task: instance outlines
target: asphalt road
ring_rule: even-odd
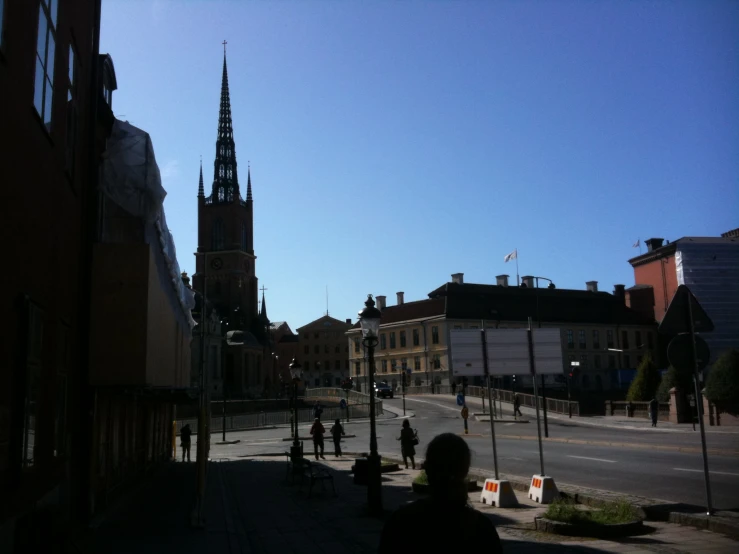
[[[634,430],[605,428],[579,425],[570,420],[549,419],[550,439],[544,442],[544,470],[558,482],[696,505],[705,505],[705,491],[699,433],[657,432],[650,429]],[[496,423],[498,461],[500,473],[527,478],[540,471],[536,423],[533,419],[528,423]],[[452,396],[438,396],[406,399],[407,411],[415,414],[410,423],[418,431],[421,443],[417,449],[420,457],[429,440],[439,433],[448,432],[463,433],[463,421]],[[714,507],[718,509],[739,509],[739,456],[711,453],[709,460]],[[287,451],[290,443],[281,440],[289,435],[289,428],[230,433],[228,437],[242,440],[238,445],[212,446],[211,457]],[[473,452],[473,467],[493,470],[493,460],[490,424],[470,419],[467,440]],[[380,419],[377,424],[378,445],[380,452],[399,455],[400,449],[398,440],[401,418]],[[344,451],[359,452],[368,450],[369,426],[366,420],[345,424],[346,433],[357,434],[357,438],[348,438],[341,444]],[[708,434],[708,448],[739,450],[739,434]],[[397,409],[402,406],[401,398],[383,401]],[[300,435],[306,437],[305,449],[311,448],[306,428],[301,427]],[[679,452],[678,448],[695,448],[696,452]],[[331,453],[332,441],[326,440],[327,454]]]

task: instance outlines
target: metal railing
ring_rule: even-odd
[[[606,401],[606,416],[622,416],[646,419],[650,419],[649,408],[649,402]],[[669,421],[670,417],[670,402],[665,403],[659,403],[658,418],[659,421]],[[633,409],[630,415],[627,407],[631,405]]]
[[[351,411],[351,417],[354,417],[354,407],[363,405],[367,406],[367,413],[369,410],[369,395],[364,393],[353,391],[348,391],[338,388],[323,387],[319,388],[306,389],[304,398],[307,402],[309,399],[324,400],[333,400],[338,402],[342,399],[346,399]],[[382,400],[375,397],[375,411],[378,416],[384,414]],[[326,413],[326,409],[324,409],[324,414]]]

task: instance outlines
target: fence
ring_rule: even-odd
[[[356,406],[366,406],[368,414],[369,410],[369,395],[367,394],[354,391],[348,391],[338,388],[332,388],[325,387],[319,388],[306,389],[304,397],[307,401],[311,399],[333,400],[337,402],[345,398],[351,410],[351,417],[363,417],[358,415],[354,416],[354,410]],[[375,397],[375,407],[376,415],[381,415],[384,413],[382,400]],[[324,414],[326,413],[326,409],[324,409]]]
[[[546,403],[547,411],[552,413],[569,414],[569,406],[572,410],[572,415],[579,416],[580,412],[578,402],[552,398],[547,398]],[[512,404],[514,395],[513,391],[494,389],[492,391],[494,400],[499,400]],[[472,397],[487,398],[487,388],[476,386],[468,386],[466,389],[466,395]],[[410,395],[419,394],[432,394],[431,386],[415,386],[406,388],[406,394]],[[523,393],[517,393],[522,406],[536,408],[535,396]],[[434,393],[441,394],[451,394],[451,386],[447,385],[434,385]],[[462,387],[458,385],[455,390],[462,393]],[[541,399],[539,399],[539,406],[542,407]]]
[[[650,419],[649,410],[649,402],[606,401],[605,403],[607,416],[621,415],[631,417],[645,419]],[[667,403],[659,403],[658,421],[670,421],[670,402]],[[628,413],[627,409],[630,404],[633,409],[631,414]]]

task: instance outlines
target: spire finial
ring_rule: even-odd
[[[227,42],[224,38],[223,44],[222,42],[224,49],[224,58],[226,54],[226,48]]]
[[[251,182],[250,171],[250,164],[248,161],[248,169],[247,190],[247,197],[246,199],[247,203],[251,203],[253,201],[252,192]]]
[[[203,179],[202,160],[202,154],[200,157],[200,165],[199,182],[198,193],[198,197],[204,197],[204,183]]]

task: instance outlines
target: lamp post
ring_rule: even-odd
[[[293,436],[293,443],[290,454],[293,462],[297,462],[302,458],[298,433],[298,409],[297,405],[298,397],[298,384],[302,375],[302,367],[294,358],[289,366],[290,373],[292,378],[293,388],[294,431]]]
[[[380,457],[378,453],[376,430],[375,398],[374,383],[374,349],[378,343],[378,334],[381,316],[381,312],[376,308],[372,295],[368,295],[365,308],[358,313],[363,337],[363,342],[368,351],[369,367],[368,377],[369,381],[368,386],[370,399],[370,453],[368,459],[368,508],[370,515],[379,515],[382,511],[382,497],[380,465]]]
[[[536,305],[538,328],[541,328],[541,319],[539,311],[539,300],[538,296],[539,280],[544,280],[549,282],[547,288],[551,290],[555,289],[556,287],[552,280],[546,277],[534,276],[536,280]],[[541,378],[543,413],[545,437],[549,438],[548,429],[548,421],[547,414],[545,380],[544,375],[541,375]]]
[[[571,361],[570,363],[571,369],[567,381],[568,408],[569,419],[572,417],[571,402],[571,382],[574,377],[579,369],[580,362],[576,361]]]

